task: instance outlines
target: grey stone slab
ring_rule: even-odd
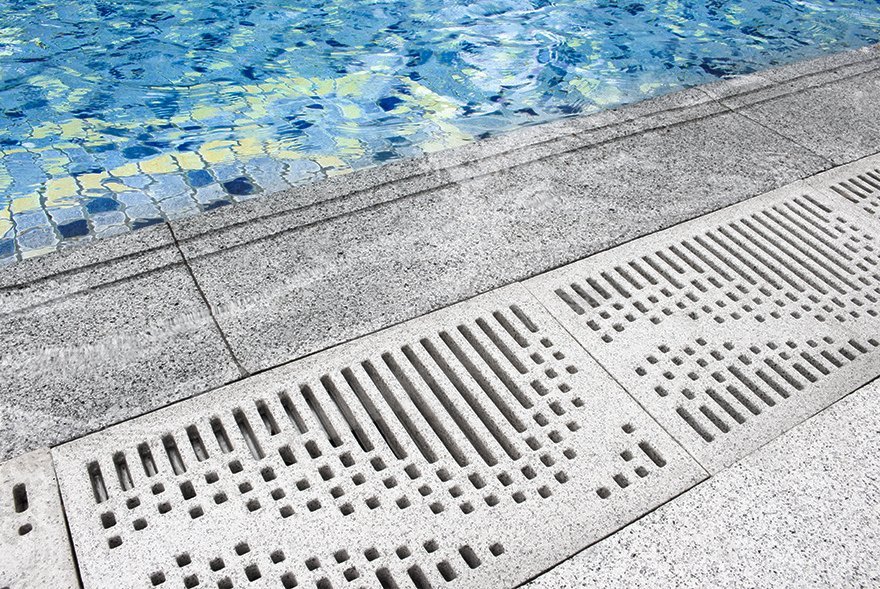
[[[67,270],[35,279],[26,266],[11,273],[27,281],[0,286],[0,319],[4,325],[0,340],[0,420],[4,424],[0,438],[0,457],[9,457],[40,446],[55,444],[235,379],[240,375],[176,246],[145,242],[141,253],[123,255],[110,261]]]
[[[876,474],[880,468],[877,440],[880,436],[880,386],[876,382],[847,397],[734,465],[631,525],[525,585],[525,589],[572,589],[584,587],[685,588],[798,587],[802,588],[871,587],[880,586],[880,488]]]
[[[871,156],[848,165],[839,167],[808,179],[811,185],[827,194],[834,199],[843,199],[862,212],[874,219],[880,220],[880,156]]]
[[[744,115],[772,129],[840,165],[875,153],[880,142],[880,60],[864,64],[856,73],[834,72],[823,75],[830,78],[815,86],[816,79],[798,83],[799,87],[790,88],[786,85],[774,86],[772,90],[723,100],[724,103]]]
[[[301,220],[272,219],[252,230],[255,235],[237,234],[227,246],[223,234],[211,234],[182,243],[182,248],[236,355],[249,371],[267,368],[569,262],[618,243],[759,194],[824,168],[821,160],[739,116],[704,104],[701,119],[682,113],[683,120],[635,135],[611,138],[592,147],[576,148],[399,200],[303,225]]]
[[[880,275],[876,270],[876,242],[880,224],[811,188],[807,183],[798,183],[613,249],[529,280],[525,284],[607,370],[710,472],[716,472],[880,374]]]
[[[454,579],[457,587],[512,587],[701,481],[706,473],[597,365],[520,285],[514,285],[267,372],[53,449],[85,589],[195,586],[440,587]]]
[[[79,589],[79,582],[72,554],[51,456],[47,448],[24,455],[0,465],[0,587],[7,589]]]

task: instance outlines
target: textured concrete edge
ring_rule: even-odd
[[[642,101],[591,114],[568,117],[514,129],[493,137],[466,145],[378,166],[355,171],[320,182],[280,192],[267,199],[256,199],[214,212],[172,222],[182,240],[231,226],[256,221],[263,217],[287,212],[399,182],[416,180],[415,191],[431,189],[450,181],[466,180],[470,174],[454,172],[456,168],[473,168],[475,163],[490,158],[501,161],[492,167],[496,169],[521,162],[517,153],[591,131],[623,125],[669,112],[686,110],[710,102],[716,102],[718,96],[731,96],[777,86],[783,87],[795,81],[830,74],[821,80],[806,80],[807,86],[832,81],[838,77],[834,73],[843,68],[851,68],[880,59],[880,43],[858,49],[845,51],[774,67],[759,72],[688,88]],[[621,137],[637,135],[652,129],[636,125],[623,131]],[[577,147],[590,147],[588,143]]]
[[[723,106],[719,99],[783,86],[804,78],[820,77],[825,74],[835,78],[833,72],[880,59],[880,44],[844,51],[703,85],[594,114],[565,118],[516,129],[492,138],[459,147],[356,171],[275,194],[268,198],[256,199],[186,219],[163,224],[12,264],[0,271],[0,288],[25,285],[29,282],[132,256],[176,243],[175,233],[181,240],[226,228],[255,222],[268,216],[289,212],[397,184],[407,185],[411,192],[434,188],[451,179],[451,170],[490,158],[518,161],[516,152],[566,139],[588,131],[621,125],[666,112],[684,110],[708,102],[717,102]],[[636,135],[651,129],[636,126],[623,135]],[[505,167],[503,160],[496,167]]]

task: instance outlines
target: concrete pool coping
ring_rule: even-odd
[[[504,285],[876,152],[880,128],[861,112],[826,113],[848,117],[814,133],[818,148],[767,109],[779,105],[786,113],[811,103],[823,108],[822,92],[836,93],[880,72],[880,44],[702,86],[616,109],[525,128],[456,149],[355,172],[274,195],[8,266],[0,276],[0,294],[9,326],[2,341],[8,351],[1,369],[7,389],[0,412],[9,426],[1,457],[6,458],[41,445],[53,445]],[[465,249],[480,250],[480,217],[499,211],[489,194],[509,195],[515,186],[519,208],[498,213],[497,220],[531,211],[528,223],[544,230],[522,241],[523,225],[504,226],[518,246],[504,249],[507,238],[484,245],[493,252],[467,257]],[[582,218],[568,217],[547,193],[583,191],[583,183],[569,187],[558,163],[563,159],[586,178],[593,163],[602,160],[594,184],[615,184],[615,194],[583,204]],[[644,196],[630,204],[622,200],[637,182],[633,170],[647,160],[680,155],[681,162],[652,161]],[[417,262],[381,258],[400,242],[400,248],[420,248]],[[707,162],[738,171],[728,179],[715,172],[700,175]],[[456,250],[444,249],[472,224],[476,229]],[[401,236],[369,241],[378,227]],[[473,208],[476,219],[454,217],[458,208]],[[430,242],[424,232],[446,234],[445,242]],[[684,187],[699,197],[675,202]],[[448,265],[418,284],[410,283],[443,264]],[[735,143],[743,134],[750,141],[761,132],[760,144]],[[865,99],[864,109],[880,113],[880,104]],[[694,166],[689,175],[675,171],[678,163]],[[577,248],[560,235],[578,234]],[[231,282],[262,263],[256,274]],[[294,289],[308,298],[286,299]],[[19,398],[28,390],[39,403]],[[379,260],[388,270],[365,263]],[[574,157],[588,151],[586,161]]]

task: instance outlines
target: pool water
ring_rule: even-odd
[[[185,0],[4,0],[0,23],[0,264],[283,190],[291,186],[391,160],[447,148],[519,126],[628,103],[708,81],[880,40],[880,0],[599,1],[595,0]]]

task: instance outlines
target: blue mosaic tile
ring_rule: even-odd
[[[214,184],[196,189],[195,194],[195,199],[200,203],[206,204],[221,199],[228,198],[228,195],[222,187],[218,184]]]
[[[15,239],[0,239],[0,258],[9,258],[14,256],[15,252]]]
[[[205,170],[195,170],[187,173],[187,178],[191,187],[196,188],[205,186],[214,182],[214,178]]]
[[[67,206],[65,207],[59,207],[50,209],[49,212],[51,219],[56,225],[74,220],[85,219],[87,214],[85,212],[81,207]]]
[[[150,204],[153,202],[147,194],[140,192],[128,191],[126,192],[122,192],[116,195],[116,199],[121,203],[127,207],[131,207]]]
[[[26,230],[18,234],[16,240],[20,248],[24,250],[41,249],[53,246],[57,244],[58,240],[52,229],[48,227],[38,227]]]
[[[16,214],[13,215],[13,221],[18,231],[22,231],[36,227],[48,225],[48,216],[43,210],[38,210],[36,211],[28,211]]]
[[[88,212],[93,215],[99,213],[117,210],[120,206],[119,202],[112,198],[106,197],[101,198],[93,198],[86,201],[85,207]]]
[[[243,177],[239,177],[223,183],[222,186],[229,194],[237,196],[250,195],[256,193],[259,189],[247,178]]]
[[[66,238],[70,238],[87,235],[89,232],[88,222],[85,219],[73,221],[58,225],[58,230],[61,235]]]
[[[878,0],[749,0],[653,2],[558,0],[459,0],[430,4],[401,0],[365,4],[351,0],[302,0],[293,11],[289,0],[246,2],[191,0],[184,11],[177,0],[86,2],[78,0],[7,0],[0,12],[0,66],[8,75],[0,89],[0,210],[14,209],[21,223],[0,217],[0,236],[14,236],[0,247],[0,260],[153,223],[268,194],[330,175],[454,146],[516,127],[574,114],[594,112],[708,81],[880,41]],[[19,215],[43,211],[42,217]]]

